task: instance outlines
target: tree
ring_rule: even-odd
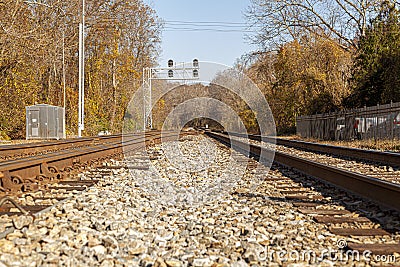
[[[351,54],[339,46],[335,41],[329,40],[314,35],[310,35],[281,46],[278,52],[269,52],[259,56],[257,61],[248,69],[248,74],[264,93],[274,115],[276,125],[279,133],[289,132],[294,130],[295,124],[295,117],[298,115],[312,114],[333,111],[339,109],[341,104],[342,98],[349,94],[349,88],[347,80],[349,78],[351,61]]]
[[[370,106],[381,103],[381,104],[400,101],[400,22],[399,11],[393,1],[384,1],[381,6],[378,16],[372,20],[366,31],[365,36],[360,39],[359,48],[353,69],[353,76],[351,81],[353,92],[349,97],[344,100],[344,104],[349,107],[361,107],[365,105]]]
[[[78,76],[78,24],[81,17],[79,0],[72,1],[52,0],[41,1],[3,0],[0,5],[0,131],[14,138],[24,137],[25,121],[25,106],[40,103],[63,106],[63,68],[66,73],[65,85],[67,94],[66,105],[67,129],[72,135],[77,128]],[[85,46],[86,54],[85,85],[86,91],[85,100],[87,104],[85,112],[86,134],[95,134],[100,130],[105,129],[120,133],[125,106],[140,84],[142,68],[154,65],[159,49],[161,24],[155,12],[141,0],[86,0],[86,13]],[[63,50],[65,56],[63,61]]]
[[[297,39],[304,35],[312,34],[316,34],[324,38],[338,40],[339,44],[345,48],[352,47],[357,47],[357,37],[364,35],[369,19],[373,17],[377,8],[382,0],[252,0],[247,13],[247,17],[251,27],[256,29],[257,34],[253,37],[253,41],[264,49]]]
[[[40,47],[45,44],[45,40],[40,39],[40,26],[32,16],[29,6],[20,1],[5,0],[0,2],[0,96],[0,103],[1,107],[0,118],[0,132],[4,136],[17,137],[22,136],[25,128],[24,117],[25,119],[25,105],[37,101],[39,90],[42,87],[40,81],[34,79],[38,73],[35,64],[35,59],[44,50]]]
[[[90,57],[87,71],[89,86],[88,94],[90,94],[88,110],[88,124],[93,134],[104,128],[113,132],[120,132],[127,104],[134,93],[141,85],[142,69],[153,64],[158,54],[158,45],[160,41],[160,25],[153,10],[137,1],[125,1],[120,0],[111,2],[104,2],[96,8],[97,12],[92,15],[89,21],[91,25],[86,43],[88,47],[87,52]]]

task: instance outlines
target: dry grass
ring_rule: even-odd
[[[400,152],[400,140],[375,140],[371,139],[365,140],[343,141],[322,141],[322,140],[307,138],[309,139],[304,139],[298,136],[294,135],[295,136],[285,136],[281,138],[284,138],[298,140],[332,145],[339,146],[351,147],[355,148],[385,151]]]

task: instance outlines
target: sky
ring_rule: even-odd
[[[166,22],[162,35],[162,41],[161,46],[162,50],[159,61],[159,66],[163,67],[167,66],[167,60],[172,59],[176,62],[191,62],[195,57],[200,61],[207,61],[232,66],[241,55],[256,49],[246,38],[244,33],[246,20],[244,14],[251,0],[202,0],[198,1],[188,0],[146,0],[144,1],[157,11],[158,16]]]

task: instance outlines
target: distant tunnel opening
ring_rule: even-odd
[[[198,117],[200,118],[195,118],[189,121],[184,125],[183,129],[191,129],[189,128],[198,129],[208,129],[214,131],[225,131],[225,129],[218,121],[208,118],[202,117]]]

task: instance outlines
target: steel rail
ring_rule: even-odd
[[[42,142],[29,143],[13,145],[0,145],[0,157],[11,157],[19,155],[30,155],[55,149],[59,150],[92,145],[97,143],[101,143],[112,142],[116,140],[120,140],[124,135],[124,138],[137,135],[137,133],[131,133],[129,134],[121,134],[102,136],[97,136],[81,138],[77,138],[62,140]]]
[[[291,155],[281,152],[275,151],[275,155],[274,162],[293,168],[304,174],[312,176],[322,181],[327,182],[346,191],[350,192],[384,206],[392,208],[400,211],[400,186],[393,183],[391,183],[375,178],[351,172]],[[260,160],[269,160],[261,158],[263,154],[268,154],[269,157],[271,152],[270,149],[231,138],[225,134],[206,132],[207,135],[225,144],[230,144],[230,147],[242,153],[257,157],[261,157]]]
[[[105,154],[102,152],[110,153],[111,150],[119,149],[123,146],[121,139],[113,142],[95,145],[78,149],[53,152],[43,155],[32,156],[14,160],[0,162],[0,172],[11,171],[16,175],[19,175],[26,178],[33,178],[40,174],[40,165],[44,163],[51,164],[47,167],[54,167],[59,168],[63,166],[68,167],[72,166],[73,163],[84,162],[88,160],[93,159],[99,156],[99,154]],[[125,140],[124,144],[130,147],[133,145],[146,142],[144,136],[138,134],[129,140]],[[151,137],[159,135],[155,133],[153,134],[149,134],[145,137]]]
[[[0,156],[6,156],[10,157],[18,155],[37,153],[48,150],[57,149],[63,149],[72,147],[77,146],[89,145],[95,140],[92,138],[82,138],[78,139],[72,139],[56,141],[46,142],[38,142],[25,144],[11,145],[0,145]]]
[[[65,150],[13,160],[0,162],[0,185],[4,188],[12,188],[20,190],[26,180],[32,182],[41,176],[50,180],[62,178],[61,171],[71,168],[76,164],[80,164],[101,158],[109,157],[113,155],[124,153],[128,153],[144,147],[151,142],[155,142],[161,139],[167,141],[172,138],[176,138],[177,134],[173,132],[160,134],[160,132],[146,132],[145,134],[141,133],[135,134],[124,135],[124,141],[120,136],[116,141],[93,145],[88,147],[84,147],[77,149],[73,149]]]
[[[280,138],[274,138],[258,135],[247,135],[238,133],[234,133],[230,132],[229,135],[240,137],[248,138],[252,140],[265,142],[305,150],[330,154],[347,157],[360,160],[372,161],[373,162],[385,164],[393,166],[400,166],[400,153],[392,152],[387,152],[346,147],[329,145],[325,144],[321,144],[308,142],[295,140],[291,140]]]

